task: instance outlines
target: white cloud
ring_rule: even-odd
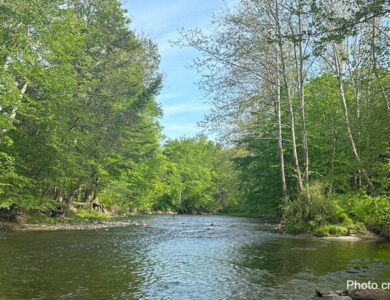
[[[168,100],[176,99],[182,97],[183,95],[176,93],[165,93],[158,95],[157,100],[158,101],[160,102]]]
[[[143,30],[153,35],[152,38],[157,38],[162,34],[171,31],[178,27],[178,23],[182,23],[183,17],[185,18],[187,14],[192,14],[191,5],[191,1],[178,1],[174,0],[156,1],[143,1],[142,5],[141,5],[139,1],[126,0],[124,6],[128,9],[128,13],[132,21],[132,27]]]
[[[171,124],[173,125],[168,125],[164,126],[164,129],[168,131],[188,131],[197,130],[199,129],[197,125],[195,124]]]
[[[203,103],[199,100],[198,99],[195,99],[185,102],[178,103],[170,105],[165,105],[164,108],[164,116],[169,116],[177,114],[187,113],[194,112],[204,112],[208,110],[209,106],[208,105]]]

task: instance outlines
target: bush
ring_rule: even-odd
[[[383,197],[373,197],[368,195],[364,193],[358,193],[356,194],[349,194],[344,196],[344,201],[342,201],[343,205],[353,219],[364,224],[368,229],[378,234],[388,237],[390,237],[389,233],[390,221],[390,199]]]
[[[283,217],[286,231],[290,233],[313,232],[317,236],[342,235],[351,233],[366,234],[368,229],[385,237],[390,237],[390,199],[382,196],[372,197],[363,192],[351,194],[338,194],[326,193],[327,189],[325,184],[316,183],[310,187],[310,194],[306,189],[293,201],[285,199],[282,206]]]
[[[102,213],[97,210],[91,209],[79,209],[73,212],[73,219],[75,222],[80,221],[86,220],[87,221],[98,221],[107,219],[110,217]]]
[[[111,183],[108,187],[102,190],[99,195],[99,202],[101,202],[105,207],[110,208],[115,206],[118,207],[124,207],[128,205],[128,200],[130,192],[126,183],[124,182],[118,181],[114,181],[116,182]]]
[[[334,194],[326,195],[326,185],[320,183],[316,183],[311,186],[309,192],[306,188],[302,193],[298,195],[297,199],[292,201],[287,199],[283,201],[282,209],[283,213],[283,219],[289,227],[299,227],[299,224],[306,224],[310,227],[315,228],[327,224],[337,224],[341,223],[347,225],[352,225],[352,221],[342,207],[340,207],[333,195]]]
[[[310,232],[312,228],[310,224],[301,222],[299,221],[293,222],[295,221],[289,221],[291,222],[287,222],[284,228],[284,230],[288,233],[293,234],[297,234]]]
[[[289,233],[297,233],[312,232],[316,235],[321,236],[338,235],[342,235],[350,233],[357,233],[362,234],[367,232],[365,227],[366,221],[364,218],[356,218],[356,215],[364,216],[367,209],[364,205],[356,205],[356,200],[348,202],[345,196],[328,193],[327,185],[317,182],[311,186],[309,191],[305,189],[302,193],[297,196],[296,200],[292,200],[285,199],[282,206],[283,216],[283,220],[285,223],[285,230]],[[373,216],[374,220],[378,216]],[[357,199],[361,199],[359,196]]]
[[[27,216],[25,222],[29,224],[55,224],[61,221],[59,220],[61,219],[57,218],[49,217],[44,214],[40,212],[30,212]]]
[[[314,235],[321,237],[330,236],[341,236],[346,235],[348,234],[348,230],[346,227],[339,225],[335,225],[327,224],[329,225],[324,225],[314,229]]]

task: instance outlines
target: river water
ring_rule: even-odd
[[[347,280],[390,282],[390,244],[382,242],[352,242],[305,239],[271,233],[271,227],[255,219],[214,216],[146,216],[136,218],[145,222],[146,226],[132,226],[121,228],[100,229],[95,231],[22,232],[0,236],[0,299],[190,299],[311,299],[316,288],[345,289]],[[209,226],[214,221],[218,226]]]

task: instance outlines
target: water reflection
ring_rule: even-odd
[[[298,299],[304,295],[309,297],[316,288],[344,289],[348,280],[386,282],[390,276],[390,258],[389,245],[384,243],[362,242],[320,241],[308,239],[285,238],[273,239],[274,240],[244,246],[239,251],[239,258],[236,262],[241,270],[264,270],[263,276],[252,276],[252,272],[248,271],[247,274],[256,286],[268,288],[267,294],[282,299]]]
[[[146,226],[94,231],[21,233],[8,235],[0,239],[0,299],[26,299],[30,298],[47,299],[67,298],[88,299],[105,299],[109,298],[126,299],[224,299],[228,298],[263,299],[309,299],[316,287],[343,289],[347,279],[386,281],[390,280],[390,245],[386,243],[321,241],[277,235],[267,231],[268,227],[252,219],[223,217],[159,216],[145,217]],[[219,223],[216,227],[209,226],[213,222]]]
[[[128,295],[136,293],[140,284],[144,281],[143,274],[138,271],[145,261],[143,258],[147,245],[141,249],[141,244],[127,243],[124,234],[120,232],[102,232],[56,232],[26,233],[9,236],[6,240],[2,240],[0,244],[0,262],[1,266],[0,277],[0,297],[13,299],[34,298],[62,298],[81,296],[88,298],[97,295],[103,297],[124,296],[123,291]]]

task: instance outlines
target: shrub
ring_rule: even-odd
[[[327,196],[325,192],[326,188],[326,185],[320,183],[316,183],[310,187],[310,192],[306,189],[293,201],[287,199],[283,201],[283,205],[282,209],[283,213],[283,220],[288,223],[291,222],[296,224],[301,222],[305,223],[309,223],[313,226],[318,226],[329,223],[350,223],[352,222],[345,212],[338,204],[332,194]]]
[[[357,193],[355,194],[349,194],[343,197],[344,201],[340,201],[353,219],[362,223],[369,229],[376,233],[384,236],[388,236],[390,223],[390,199],[383,197],[373,197],[368,195],[364,193]]]
[[[356,225],[349,214],[349,210],[342,203],[345,199],[332,193],[327,193],[328,189],[326,184],[318,182],[310,186],[309,192],[306,188],[295,200],[284,199],[282,207],[283,215],[283,220],[285,223],[285,230],[290,233],[296,233],[313,232],[317,235],[322,236],[347,234],[348,231],[356,233],[366,233],[364,225],[360,224]]]
[[[321,237],[330,236],[341,236],[346,235],[348,234],[348,230],[346,227],[339,225],[337,225],[327,224],[314,229],[314,235]]]
[[[303,222],[297,221],[289,221],[291,222],[287,222],[284,228],[284,230],[288,233],[293,234],[306,233],[311,231],[311,225]]]
[[[88,220],[92,221],[99,220],[104,220],[109,218],[109,216],[105,215],[105,214],[93,209],[79,209],[74,212],[74,221],[85,220],[89,221]]]
[[[310,187],[310,195],[306,189],[294,201],[284,200],[282,208],[283,214],[283,219],[286,224],[285,228],[287,232],[295,233],[311,231],[319,236],[338,235],[349,233],[366,234],[368,229],[385,237],[390,237],[390,199],[383,196],[370,196],[363,192],[351,194],[326,194],[326,184],[317,183]]]

